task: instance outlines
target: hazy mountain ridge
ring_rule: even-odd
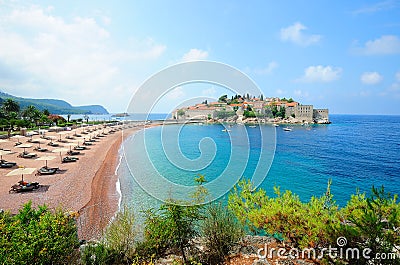
[[[67,102],[63,100],[53,99],[38,99],[17,97],[0,91],[0,103],[7,98],[11,98],[19,103],[21,108],[22,109],[30,105],[32,105],[41,110],[47,109],[50,113],[57,114],[109,114],[107,110],[103,106],[99,105],[74,106]]]

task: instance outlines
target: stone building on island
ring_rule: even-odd
[[[272,117],[266,117],[271,111],[273,109],[280,111],[284,108],[285,117],[284,121],[296,123],[330,123],[329,118],[329,113],[328,109],[316,109],[311,105],[303,105],[295,101],[276,98],[268,98],[264,100],[261,100],[257,98],[249,99],[245,100],[241,98],[233,103],[227,102],[216,102],[197,104],[193,106],[177,109],[173,114],[173,119],[183,120],[184,119],[218,119],[221,115],[221,111],[239,117],[240,122],[242,120],[245,110],[250,110],[254,112],[257,117],[263,120],[267,118],[274,118]]]

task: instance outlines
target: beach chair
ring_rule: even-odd
[[[68,157],[65,157],[62,159],[62,163],[66,163],[75,162],[78,160],[79,160],[79,158],[70,156],[66,156]]]
[[[13,167],[17,165],[17,163],[13,162],[9,162],[5,160],[0,160],[0,167],[3,168],[9,168]]]
[[[56,173],[59,169],[58,167],[56,168],[43,167],[39,169],[38,169],[37,173],[34,175],[52,175]]]

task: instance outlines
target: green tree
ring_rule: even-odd
[[[20,110],[20,106],[18,102],[10,98],[9,98],[5,100],[2,105],[2,109],[7,113],[14,112],[18,113]]]
[[[347,240],[347,247],[355,247],[361,249],[369,249],[372,251],[368,255],[375,258],[377,253],[388,255],[392,254],[395,247],[400,245],[400,231],[397,231],[400,226],[400,205],[397,201],[397,195],[393,196],[389,193],[385,192],[384,187],[378,188],[372,187],[372,192],[370,196],[366,197],[365,193],[353,195],[347,205],[340,212],[340,218],[346,221],[333,226],[334,233],[332,241],[339,237],[345,237]],[[377,259],[368,261],[373,264],[400,264],[400,259]],[[360,260],[351,259],[352,264],[366,264],[367,262],[362,256]]]
[[[243,115],[247,118],[251,118],[256,117],[256,115],[254,111],[244,110],[244,111]]]
[[[180,116],[184,116],[185,114],[185,110],[184,109],[180,109],[177,111],[178,119]]]
[[[285,107],[281,106],[279,111],[277,115],[283,119],[284,117],[285,119],[286,113]]]
[[[208,205],[205,210],[204,219],[201,223],[200,227],[201,229],[201,236],[204,238],[207,249],[207,264],[222,264],[226,255],[227,255],[232,246],[245,234],[242,225],[237,220],[231,211],[229,210],[220,203],[213,203],[215,204]]]
[[[218,102],[225,102],[226,104],[227,100],[227,95],[221,95],[223,96],[219,97]]]
[[[264,109],[264,117],[266,117],[270,118],[274,117],[273,112],[272,114],[272,110],[270,106],[266,106]]]
[[[31,202],[25,204],[18,214],[12,216],[9,212],[4,213],[0,213],[0,229],[1,233],[0,240],[0,250],[1,264],[72,264],[76,250],[79,245],[74,214],[68,214],[59,209],[53,212],[49,210],[46,206],[40,206],[36,209],[32,208]]]
[[[41,118],[42,114],[35,106],[31,105],[29,105],[22,111],[21,116],[23,119],[35,124],[36,125]]]
[[[146,212],[146,216],[144,236],[145,240],[139,247],[142,253],[148,253],[150,256],[153,252],[157,256],[164,254],[166,250],[176,248],[182,256],[185,264],[187,262],[187,258],[185,252],[186,249],[191,246],[193,238],[198,235],[196,224],[200,217],[199,206],[182,206],[171,200],[171,201],[165,203],[156,211],[151,209]]]
[[[110,224],[106,229],[104,237],[104,244],[110,252],[115,253],[118,259],[122,260],[127,263],[131,262],[133,260],[135,253],[135,246],[137,233],[135,225],[135,221],[134,214],[133,210],[125,206],[122,210],[118,212],[113,220]]]
[[[50,115],[50,113],[48,109],[44,109],[43,111],[43,115],[48,116]]]
[[[337,223],[340,221],[335,214],[338,208],[334,201],[330,192],[330,183],[328,183],[327,192],[321,197],[312,197],[308,203],[302,203],[298,196],[289,191],[282,193],[278,188],[274,188],[276,197],[274,198],[269,198],[264,190],[260,189],[254,190],[253,186],[250,181],[242,180],[229,196],[228,206],[234,213],[238,220],[250,230],[255,233],[262,230],[271,235],[275,235],[280,239],[284,239],[291,243],[296,247],[320,247],[325,246],[329,240],[329,235],[328,224]]]

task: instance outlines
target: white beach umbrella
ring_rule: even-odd
[[[69,146],[70,148],[69,152],[70,151],[72,150],[72,146],[76,146],[77,144],[78,143],[71,142],[69,143],[64,144],[64,146]]]
[[[19,148],[23,148],[24,149],[24,153],[26,148],[30,148],[33,146],[30,144],[22,144],[17,147]]]
[[[63,152],[68,152],[68,149],[64,148],[56,148],[51,151],[55,153],[60,153],[60,155],[61,160],[62,162],[62,154],[61,153]]]
[[[21,138],[25,138],[25,136],[19,135],[14,135],[16,136],[12,136],[11,138],[19,140],[18,141],[18,143],[22,143],[20,141]]]
[[[3,155],[7,155],[13,153],[10,151],[0,150],[0,159],[3,160]]]
[[[56,158],[56,156],[44,156],[40,157],[34,160],[42,161],[46,161],[45,167],[47,168],[47,162],[48,160],[52,160]]]
[[[66,131],[63,131],[56,133],[59,134],[60,138],[59,140],[63,140],[61,139],[62,135],[65,135],[70,133]]]
[[[22,168],[15,169],[8,173],[6,176],[12,176],[21,175],[22,177],[22,181],[24,180],[23,177],[25,173],[25,175],[27,174],[31,174],[36,171],[36,168],[28,168],[20,167]]]

